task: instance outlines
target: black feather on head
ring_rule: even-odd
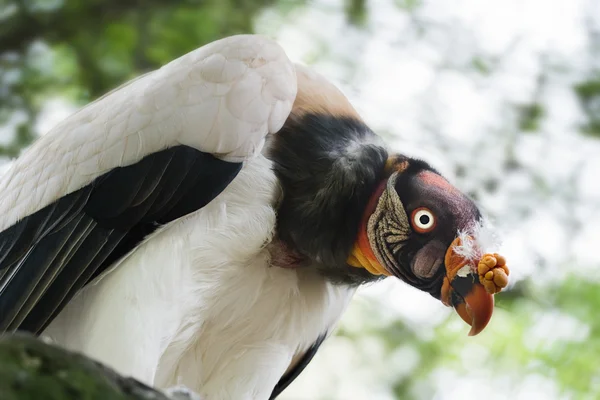
[[[273,136],[268,153],[283,190],[283,198],[279,206],[277,231],[278,237],[286,247],[297,253],[333,281],[348,284],[360,284],[381,278],[363,269],[349,265],[348,259],[362,230],[366,231],[371,250],[385,270],[409,284],[438,298],[445,274],[444,255],[459,231],[481,219],[479,211],[473,202],[450,184],[426,162],[400,155],[390,156],[379,138],[360,120],[347,116],[335,116],[318,113],[309,113],[300,117],[292,116],[280,132]],[[437,223],[427,233],[415,227],[415,213],[424,208]],[[379,196],[373,204],[372,196]],[[386,186],[382,193],[381,184]]]
[[[354,118],[319,114],[307,114],[301,117],[291,118],[280,132],[274,135],[267,155],[273,162],[273,167],[283,189],[283,197],[278,212],[278,236],[288,246],[307,258],[321,270],[323,274],[335,281],[350,284],[358,284],[378,278],[361,268],[349,267],[346,261],[355,241],[363,214],[370,197],[382,179],[388,154],[380,139],[362,122]]]

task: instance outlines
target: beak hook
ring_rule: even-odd
[[[493,295],[489,294],[482,285],[477,282],[470,281],[468,289],[459,280],[467,279],[458,277],[452,285],[457,295],[452,297],[458,299],[452,303],[457,313],[465,322],[471,326],[469,336],[474,336],[480,333],[487,325],[492,317],[494,305],[494,299]],[[455,282],[457,287],[454,288]]]

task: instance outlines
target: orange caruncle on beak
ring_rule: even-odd
[[[461,318],[471,326],[470,336],[476,335],[484,329],[490,320],[493,312],[494,304],[493,294],[498,292],[507,285],[509,271],[505,263],[505,259],[497,254],[486,254],[482,256],[476,269],[471,263],[472,261],[456,253],[454,249],[462,243],[460,238],[456,238],[448,248],[445,258],[446,276],[443,283],[441,294],[441,301],[448,306],[453,306]]]

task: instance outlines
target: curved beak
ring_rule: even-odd
[[[486,327],[492,316],[494,305],[494,297],[486,291],[484,287],[480,284],[476,275],[471,273],[465,276],[457,276],[449,283],[452,287],[451,302],[455,310],[464,321],[472,327],[468,336],[474,336],[481,332]]]

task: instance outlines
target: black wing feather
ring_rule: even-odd
[[[58,200],[0,232],[0,332],[19,330],[40,333],[80,289],[104,271],[113,263],[127,253],[159,226],[200,209],[214,199],[233,179],[241,169],[241,163],[231,163],[220,160],[211,155],[186,146],[177,146],[148,156],[133,165],[113,169],[90,184]]]
[[[109,257],[126,235],[123,232],[97,229],[92,231],[86,239],[90,244],[82,244],[74,256],[74,260],[65,266],[62,272],[48,289],[42,298],[31,311],[20,326],[20,330],[37,333],[42,332],[67,304],[73,296],[102,270],[100,267]],[[80,265],[88,265],[84,271],[80,273]],[[86,251],[97,247],[97,251]]]

